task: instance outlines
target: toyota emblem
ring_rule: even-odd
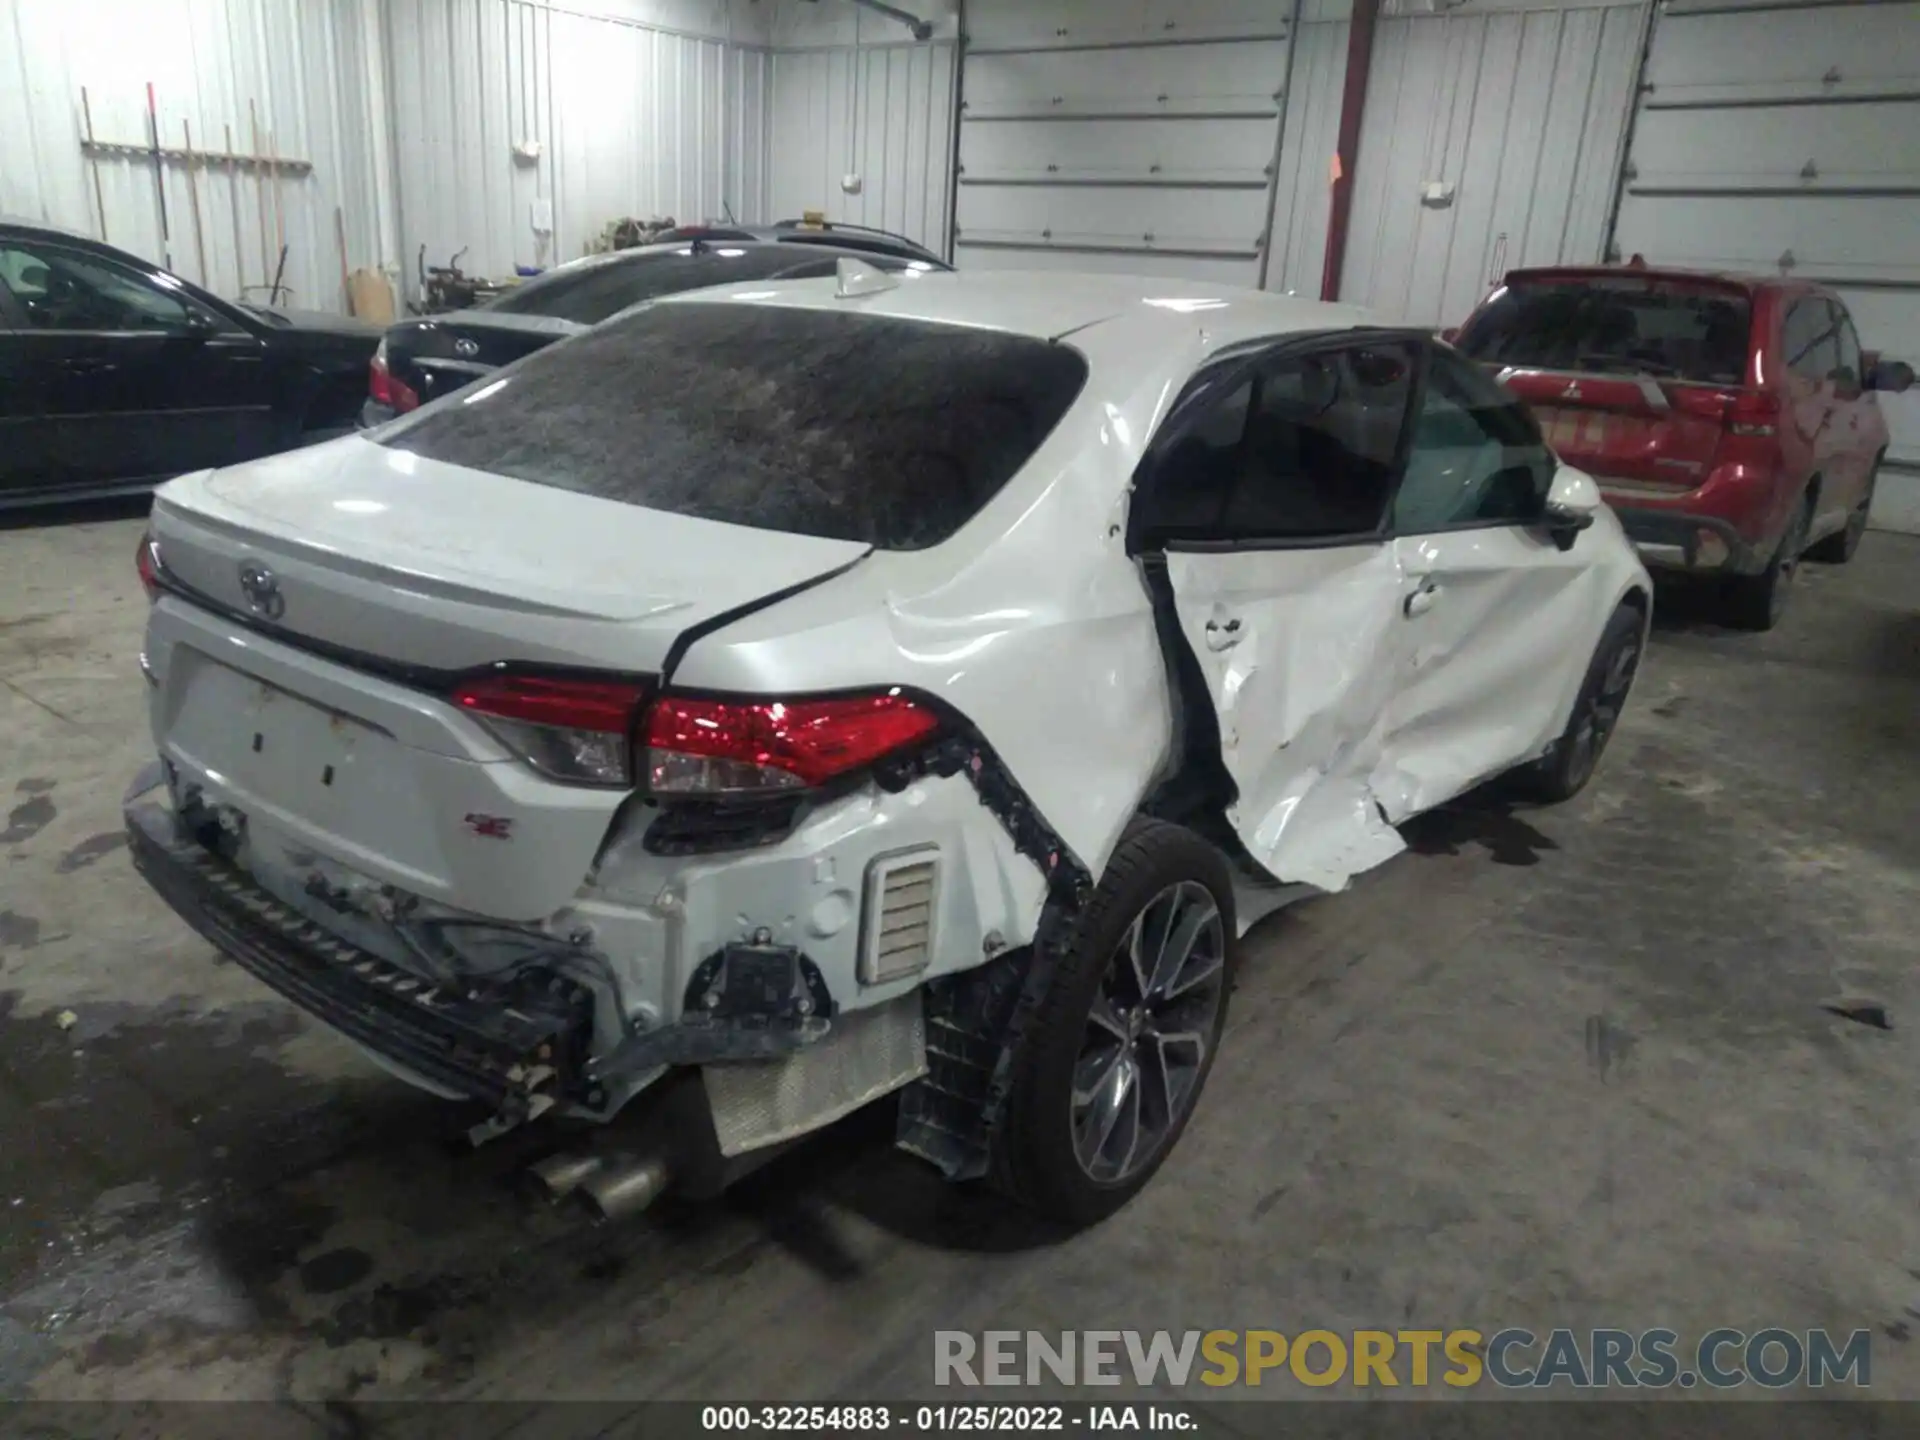
[[[254,613],[268,620],[278,620],[284,614],[285,602],[276,576],[267,566],[252,562],[242,563],[239,569],[239,585],[249,607]]]

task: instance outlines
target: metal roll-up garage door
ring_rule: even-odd
[[[970,0],[963,74],[956,212],[956,262],[966,268],[1055,268],[1159,274],[1258,286],[1287,77],[1292,5],[1271,0],[1195,0],[1108,7],[1098,3],[1035,5],[1025,0]]]
[[[1846,299],[1865,347],[1920,363],[1920,2],[1894,0],[1867,3],[1671,0],[1656,16],[1614,235],[1617,255],[1645,254],[1649,261],[1761,273],[1785,273],[1830,284]],[[1920,531],[1920,393],[1880,399],[1894,433],[1876,507],[1876,523]]]

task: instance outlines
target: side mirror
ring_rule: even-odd
[[[1911,388],[1915,379],[1915,372],[1912,366],[1902,361],[1877,358],[1867,373],[1865,389],[1890,393],[1902,393]]]
[[[1604,501],[1598,487],[1589,475],[1566,466],[1560,466],[1548,491],[1542,515],[1542,527],[1558,549],[1564,552],[1572,549],[1580,533],[1592,526]]]

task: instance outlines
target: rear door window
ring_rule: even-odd
[[[1817,382],[1828,380],[1839,363],[1840,349],[1833,312],[1824,299],[1808,298],[1795,302],[1788,312],[1782,332],[1787,366],[1803,378]]]
[[[1379,534],[1413,386],[1417,354],[1409,343],[1389,342],[1277,356],[1211,397],[1159,459],[1146,490],[1136,533],[1142,544],[1193,542],[1254,545],[1325,543]]]
[[[1838,302],[1829,302],[1834,317],[1838,357],[1837,369],[1845,384],[1852,388],[1863,384],[1864,368],[1862,350],[1854,327],[1846,308]]]
[[[1470,358],[1492,364],[1574,372],[1637,373],[1715,383],[1740,384],[1745,376],[1751,324],[1751,305],[1736,291],[1681,281],[1607,276],[1588,279],[1523,281],[1507,287],[1472,317],[1457,339],[1456,347]]]
[[[519,361],[473,392],[437,403],[377,432],[381,443],[425,457],[639,506],[725,522],[909,551],[939,544],[973,516],[1027,463],[1077,397],[1087,377],[1085,360],[1071,348],[1026,336],[848,312],[723,303],[666,303],[641,311]]]

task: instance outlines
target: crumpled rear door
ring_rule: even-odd
[[[1228,817],[1251,856],[1277,878],[1333,890],[1405,848],[1372,799],[1372,777],[1383,761],[1384,724],[1401,667],[1396,624],[1401,583],[1393,547],[1384,541],[1327,549],[1168,554],[1167,568],[1181,629],[1199,662],[1219,723],[1222,759],[1240,794]]]

